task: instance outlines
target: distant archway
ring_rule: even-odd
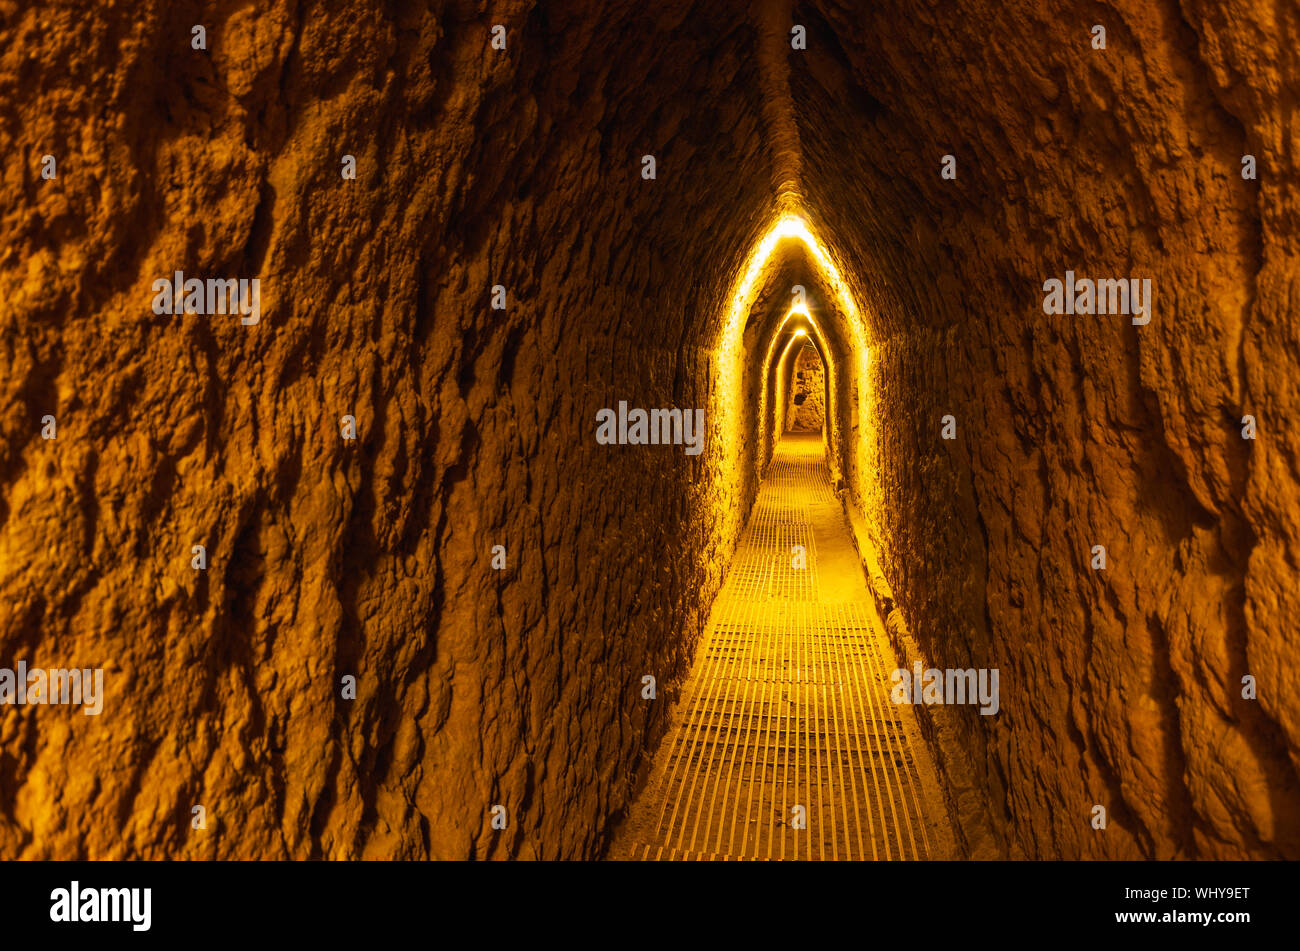
[[[836,351],[817,320],[805,304],[795,304],[786,314],[774,332],[765,351],[762,365],[759,401],[759,426],[760,442],[757,466],[761,476],[784,430],[784,410],[788,402],[792,365],[801,343],[814,346],[823,367],[826,386],[824,398],[826,424],[822,431],[828,455],[841,443],[843,434],[838,432],[838,391],[835,383],[842,361],[835,358]]]
[[[782,331],[797,314],[807,321],[824,363],[828,380],[827,461],[837,475],[842,468],[865,466],[870,441],[857,423],[870,421],[868,329],[849,286],[826,248],[813,233],[807,221],[791,208],[781,215],[751,249],[733,284],[713,354],[716,361],[717,397],[715,405],[718,446],[721,466],[735,466],[749,450],[760,477],[770,457],[775,440],[770,421],[774,385],[772,365],[777,344],[787,345],[789,337]],[[744,397],[745,328],[759,293],[773,278],[781,242],[794,239],[806,249],[815,282],[823,287],[826,295],[824,316],[834,333],[828,337],[802,302],[790,308],[772,338],[760,368],[760,423],[753,447],[745,446]]]
[[[815,434],[822,437],[827,424],[827,375],[824,362],[815,346],[804,337],[790,343],[788,358],[779,369],[784,384],[785,398],[778,407],[778,439],[790,434]]]

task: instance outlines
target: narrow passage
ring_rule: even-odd
[[[787,434],[779,443],[702,642],[673,724],[660,749],[650,776],[610,851],[613,859],[942,859],[952,837],[912,709],[889,701],[894,657],[875,609],[844,514],[830,484],[821,434]],[[795,545],[806,550],[806,567],[795,567]]]

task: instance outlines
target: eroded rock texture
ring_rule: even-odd
[[[100,717],[62,706],[0,707],[0,857],[587,857],[599,855],[656,742],[771,449],[765,361],[797,284],[806,284],[838,373],[828,407],[837,462],[920,649],[936,667],[999,666],[1004,700],[996,719],[957,709],[942,767],[970,851],[1031,856],[1300,856],[1300,711],[1295,669],[1300,513],[1296,321],[1295,7],[1253,2],[861,4],[584,3],[145,3],[0,5],[0,361],[0,665],[105,667],[108,691]],[[717,348],[739,272],[777,214],[797,206],[829,248],[863,311],[869,342],[868,378],[854,381],[854,334],[804,251],[782,245],[745,317],[741,379],[724,379]],[[622,400],[639,407],[703,407],[735,436],[695,457],[678,446],[597,446],[594,415]],[[1151,277],[1154,319],[1044,315],[1041,283],[1070,269],[1091,277]],[[261,280],[261,320],[153,313],[151,282],[174,273]],[[1111,810],[1104,834],[1087,824],[1094,802]],[[790,24],[807,25],[808,49],[790,50]],[[942,415],[957,417],[959,439],[939,439]],[[1241,179],[1242,155],[1258,158],[1259,181]],[[1259,440],[1241,439],[1242,415],[1258,418]],[[1091,48],[1092,24],[1108,26],[1108,49]],[[1258,679],[1259,700],[1241,699],[1243,675]],[[957,179],[940,179],[942,155],[956,156]],[[656,677],[659,701],[642,700],[643,676]],[[1109,553],[1104,572],[1088,567],[1096,544]],[[192,569],[192,546],[206,546],[208,569]]]
[[[1297,200],[1292,125],[1297,87],[1295,6],[1255,3],[963,4],[915,12],[905,30],[898,4],[825,3],[795,9],[822,55],[796,59],[793,75],[809,203],[838,243],[878,321],[870,372],[880,423],[870,430],[854,480],[883,552],[885,569],[925,655],[938,667],[997,666],[1003,671],[1004,712],[991,722],[961,710],[963,744],[973,756],[974,784],[1006,851],[1031,855],[1204,857],[1300,855],[1300,696],[1295,689],[1297,524],[1296,360]],[[1154,286],[1154,317],[1145,327],[1122,317],[1046,316],[1041,285],[1069,268],[1087,276],[1150,277]],[[1106,805],[1114,822],[1100,835],[1084,821],[1094,803]],[[956,415],[959,439],[936,439],[944,414]],[[1241,438],[1248,413],[1269,431],[1253,442]],[[957,156],[957,179],[940,178],[942,155]],[[1259,161],[1258,181],[1242,180],[1242,156]],[[1243,675],[1259,682],[1259,700],[1242,700]],[[1109,29],[1104,52],[1090,45],[1093,24]],[[1096,544],[1109,554],[1104,572],[1089,568]]]
[[[515,2],[484,15],[475,4],[179,4],[7,7],[3,70],[5,172],[3,507],[0,656],[44,665],[107,666],[107,711],[96,719],[58,707],[5,710],[0,740],[0,854],[8,856],[574,856],[595,854],[654,724],[638,696],[646,674],[670,697],[720,578],[727,541],[687,513],[718,485],[701,460],[666,446],[654,460],[593,443],[593,417],[605,405],[705,405],[705,359],[691,348],[767,209],[770,185],[754,95],[754,28],[729,10],[630,3],[572,12]],[[260,276],[262,321],[151,315],[151,281],[177,269],[200,276]],[[505,836],[490,830],[489,808],[501,803],[512,818]],[[191,50],[191,24],[207,24],[208,51]],[[58,179],[38,179],[42,154],[58,157]],[[191,830],[191,805],[207,807],[207,834]],[[193,544],[207,546],[209,570],[190,569]],[[357,701],[340,700],[340,678],[358,677]],[[508,26],[506,52],[489,47],[495,22]],[[642,155],[656,155],[658,179],[642,184]],[[39,438],[44,414],[58,417],[57,441]],[[505,312],[490,309],[491,285],[508,288]],[[359,439],[341,440],[341,416],[355,415]],[[507,570],[491,570],[491,546],[507,546]],[[341,177],[343,155],[357,157],[356,181]]]
[[[787,412],[787,431],[805,433],[822,431],[825,413],[825,379],[821,359],[813,345],[809,344],[800,349],[794,364],[790,403]]]

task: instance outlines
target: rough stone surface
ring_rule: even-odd
[[[1300,699],[1295,678],[1299,495],[1297,413],[1297,200],[1293,114],[1300,78],[1293,61],[1300,21],[1293,4],[1169,2],[1089,5],[961,3],[927,11],[900,4],[797,4],[793,18],[808,25],[811,55],[795,59],[792,75],[809,206],[840,248],[857,292],[873,309],[870,373],[875,420],[848,475],[921,653],[936,667],[1000,667],[1003,703],[996,719],[959,709],[959,732],[1006,854],[1071,857],[1295,857],[1300,854]],[[1117,316],[1045,316],[1042,283],[1070,269],[1090,277],[1150,277],[1155,317],[1144,327]],[[1088,822],[1094,803],[1107,806],[1111,824],[1099,833]],[[1091,25],[1108,26],[1107,50],[1091,48]],[[958,440],[939,439],[944,414],[957,417]],[[1256,156],[1260,180],[1243,180],[1241,157]],[[940,178],[942,155],[957,156],[957,179]],[[1259,419],[1259,439],[1242,439],[1242,416]],[[1092,546],[1106,546],[1107,569],[1091,570]],[[1259,700],[1241,698],[1245,674],[1257,678]]]
[[[823,428],[825,412],[825,376],[820,356],[812,344],[806,344],[799,352],[792,371],[793,379],[787,417],[786,431],[799,433],[820,432]]]
[[[830,362],[829,443],[920,653],[936,667],[999,666],[1003,712],[994,719],[955,709],[940,753],[958,819],[980,790],[996,853],[1041,856],[1300,856],[1300,634],[1300,446],[1289,422],[1300,410],[1294,115],[1298,18],[1291,4],[1213,2],[862,4],[599,3],[348,2],[0,3],[0,413],[0,665],[106,667],[103,715],[55,706],[0,709],[0,858],[589,857],[600,854],[656,743],[772,448],[771,368],[762,364],[798,283],[807,286]],[[745,319],[741,379],[723,380],[716,350],[739,270],[786,200],[797,200],[850,283],[868,324],[869,378],[855,400],[853,336],[805,253],[781,246]],[[699,407],[737,429],[727,453],[596,445],[595,413],[622,400],[636,407]],[[1152,278],[1156,316],[1145,328],[1114,317],[1046,317],[1040,286],[1070,267],[1083,275]],[[262,320],[151,313],[151,283],[173,273],[261,279]],[[789,50],[789,23],[808,26],[808,50]],[[1087,825],[1094,802],[1111,811],[1104,834]],[[1108,50],[1089,48],[1092,23],[1108,24]],[[1260,181],[1239,178],[1244,153],[1258,157]],[[957,416],[959,439],[939,440],[942,415]],[[1259,419],[1259,440],[1239,438],[1245,413]],[[1258,678],[1259,700],[1241,700],[1242,675]],[[190,48],[192,24],[207,26],[208,50]],[[641,700],[643,676],[657,677],[659,702]],[[508,27],[505,52],[488,45],[495,23]],[[1109,553],[1105,572],[1087,567],[1095,544]],[[491,830],[492,805],[506,806],[509,828]],[[194,544],[208,549],[207,571],[190,568]],[[939,159],[950,152],[959,177],[942,181]],[[56,156],[58,178],[40,179],[43,155]],[[342,416],[356,417],[358,440],[341,439]],[[357,676],[357,700],[339,698],[347,674]]]
[[[6,4],[0,38],[5,194],[0,230],[1,451],[0,663],[107,667],[107,711],[95,719],[57,706],[0,712],[0,855],[7,857],[579,857],[598,853],[607,820],[621,809],[661,708],[640,701],[641,676],[654,674],[666,699],[684,673],[737,531],[691,516],[715,495],[755,489],[672,446],[645,454],[593,442],[595,412],[624,398],[635,406],[708,406],[707,355],[696,345],[771,205],[748,20],[708,5],[615,3],[584,11],[521,3],[379,4]],[[198,276],[261,278],[262,321],[252,328],[226,317],[153,317],[151,281],[179,269]],[[511,819],[505,834],[490,830],[489,809],[500,802]],[[58,179],[39,180],[39,156],[57,155]],[[193,23],[207,24],[208,51],[189,48]],[[508,25],[507,51],[490,49],[490,27]],[[191,545],[207,546],[209,570],[191,570]],[[342,415],[356,416],[356,444],[340,439]],[[191,830],[191,805],[207,808],[207,832]],[[506,311],[490,309],[491,285],[508,288]],[[357,700],[340,700],[340,679],[358,677]],[[39,438],[44,414],[58,417],[57,440]],[[341,178],[342,155],[357,156],[357,181]],[[507,546],[507,570],[490,569],[495,544]],[[642,180],[642,155],[656,155],[657,179]],[[697,38],[684,58],[678,35]]]

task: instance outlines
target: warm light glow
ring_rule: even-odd
[[[807,337],[816,343],[826,371],[828,384],[827,422],[825,431],[828,441],[832,438],[833,422],[838,399],[835,383],[837,371],[829,342],[804,303],[792,306],[772,335],[760,370],[759,424],[760,428],[760,456],[765,459],[781,437],[779,422],[785,398],[785,362],[794,344],[802,337]],[[772,363],[775,347],[789,321],[796,317],[806,320],[811,330],[803,327],[796,328],[776,364]],[[771,398],[770,380],[775,365],[775,400]],[[769,416],[774,426],[769,428]]]
[[[805,305],[797,304],[792,306],[774,332],[769,342],[761,370],[766,373],[771,363],[772,357],[776,344],[788,322],[794,317],[800,317],[807,321],[813,332],[823,342],[823,348],[829,350],[825,336],[820,329]],[[794,333],[795,337],[803,336],[808,332],[806,328],[800,327]]]
[[[776,395],[772,407],[772,427],[771,439],[773,445],[781,439],[784,428],[783,414],[788,402],[786,363],[792,351],[801,340],[807,337],[805,328],[797,328],[775,364]],[[768,422],[767,396],[768,392],[768,370],[765,365],[762,380],[762,406],[760,412],[760,425],[766,429]],[[765,455],[769,448],[766,430],[764,434],[763,450]]]
[[[811,248],[816,242],[802,219],[794,215],[788,215],[781,218],[771,227],[751,253],[741,278],[733,291],[731,307],[723,329],[719,352],[735,347],[759,289],[759,279],[768,265],[776,246],[784,238],[797,237]]]
[[[855,456],[865,454],[870,420],[869,405],[867,332],[864,321],[849,288],[826,247],[815,236],[804,219],[797,214],[785,214],[779,217],[752,249],[732,288],[728,310],[720,328],[718,341],[714,349],[718,389],[713,430],[719,466],[734,472],[739,463],[746,430],[745,415],[753,409],[745,407],[742,390],[744,377],[744,328],[769,271],[776,266],[773,255],[781,241],[791,239],[802,242],[842,319],[856,366],[852,372],[858,398],[857,417],[859,424],[857,445],[843,447]],[[767,380],[775,343],[787,321],[797,314],[806,319],[813,335],[821,341],[832,401],[836,394],[835,374],[829,342],[804,305],[796,305],[788,312],[769,343],[761,368],[759,453],[765,448],[768,403]],[[832,424],[834,407],[828,405],[827,435],[840,439],[852,439],[852,433],[837,434]],[[724,518],[740,518],[729,513]]]
[[[796,331],[786,346],[777,362],[778,367],[784,366],[791,350],[802,337],[806,336],[806,332],[802,329]]]
[[[797,215],[786,215],[778,220],[761,240],[751,253],[741,279],[733,291],[731,307],[723,329],[720,353],[735,346],[759,289],[759,281],[778,243],[783,239],[794,238],[800,241],[809,252],[818,268],[819,275],[834,294],[836,303],[848,319],[849,324],[865,355],[866,336],[862,318],[847,284],[841,276],[828,251],[812,233],[805,221]]]

